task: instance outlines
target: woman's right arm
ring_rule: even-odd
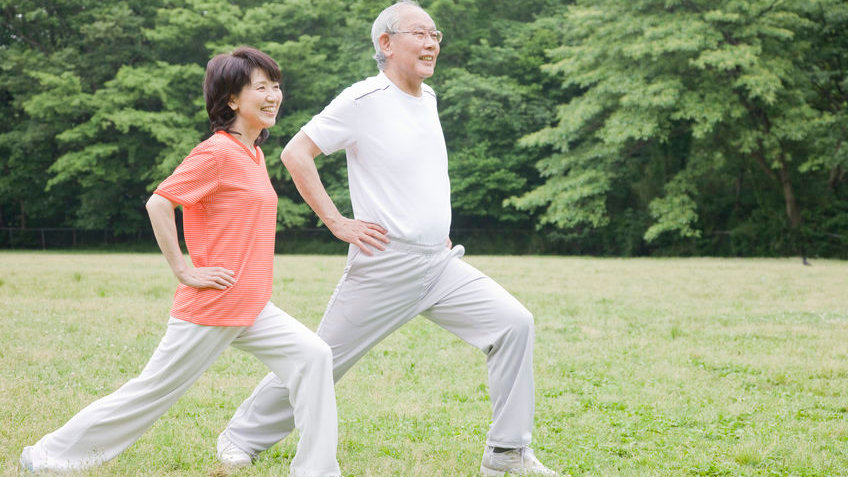
[[[181,283],[196,288],[204,288],[225,289],[235,283],[234,272],[220,267],[205,267],[195,268],[186,262],[179,245],[174,210],[177,205],[166,198],[154,193],[147,202],[146,206],[157,242],[174,274]]]

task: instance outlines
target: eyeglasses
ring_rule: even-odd
[[[441,42],[443,38],[443,33],[438,30],[432,30],[428,31],[422,30],[415,30],[413,31],[395,31],[390,33],[394,34],[398,33],[403,34],[408,34],[412,35],[421,42],[424,42],[428,37],[437,43]]]

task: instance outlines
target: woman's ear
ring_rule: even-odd
[[[228,101],[228,105],[233,112],[237,112],[238,110],[238,97],[233,95],[231,95]]]

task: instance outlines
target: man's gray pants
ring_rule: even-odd
[[[487,435],[487,445],[501,447],[522,447],[530,444],[534,413],[533,354],[534,334],[533,317],[527,309],[497,283],[461,259],[465,249],[459,245],[450,250],[444,245],[421,246],[393,239],[384,251],[375,251],[370,257],[351,245],[346,267],[316,333],[331,347],[334,360],[334,378],[337,382],[366,352],[395,330],[420,314],[482,351],[486,354],[490,395],[493,413],[492,422]],[[255,455],[269,448],[290,433],[294,427],[293,413],[288,401],[289,391],[280,379],[270,372],[237,410],[224,432],[239,447]]]

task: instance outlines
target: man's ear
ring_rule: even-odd
[[[378,40],[380,48],[383,53],[387,58],[391,56],[392,52],[391,36],[387,33],[383,32],[379,37]]]

